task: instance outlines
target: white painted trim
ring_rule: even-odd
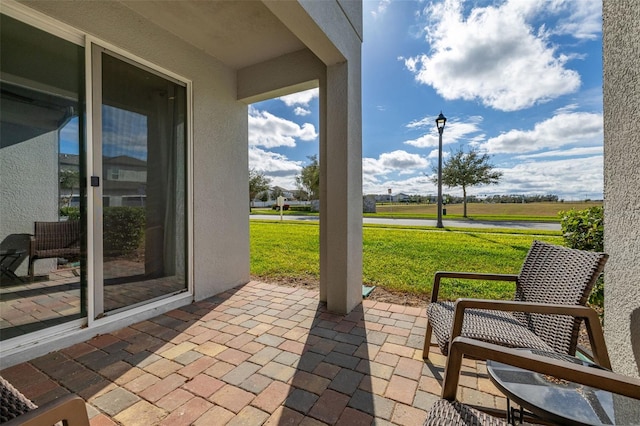
[[[92,36],[88,36],[93,44],[100,48],[107,50],[109,54],[130,64],[136,67],[140,68],[166,79],[168,79],[177,84],[185,86],[192,81],[185,77],[171,71],[157,64],[142,58],[106,41]]]
[[[85,150],[86,156],[86,172],[85,191],[87,195],[87,209],[86,216],[87,224],[86,228],[87,232],[87,251],[86,255],[87,269],[86,278],[87,276],[87,323],[88,327],[92,327],[95,316],[95,308],[94,304],[95,296],[95,255],[93,249],[88,246],[94,242],[94,224],[95,205],[92,188],[90,185],[90,176],[94,175],[93,153],[94,139],[93,141],[94,124],[93,120],[94,116],[93,111],[93,80],[91,54],[91,37],[86,35],[85,42],[85,120],[86,132],[85,136],[86,142]]]
[[[86,177],[89,182],[91,176],[98,176],[100,180],[99,187],[88,186],[88,192],[93,204],[93,208],[89,217],[92,237],[88,242],[91,248],[92,258],[91,288],[93,289],[93,296],[87,303],[93,308],[90,318],[91,326],[98,316],[102,315],[104,311],[103,254],[103,194],[102,141],[102,68],[100,51],[94,48],[95,44],[93,37],[87,37],[87,44],[85,48],[88,53],[87,57],[89,62],[86,66],[91,77],[91,84],[88,88],[91,94],[91,103],[86,102],[87,108],[91,110],[92,136],[91,146],[92,152],[91,156],[87,156],[87,163],[92,164],[92,174]]]
[[[81,328],[85,323],[84,319],[78,319],[27,334],[15,337],[2,342],[1,358],[4,365],[4,355],[25,350],[25,348],[40,344],[44,344],[48,342],[50,338],[60,335],[67,335]]]
[[[188,291],[195,298],[194,269],[194,247],[194,212],[195,208],[194,203],[194,123],[193,87],[193,83],[189,80],[186,87],[187,101],[187,154],[186,163],[187,171],[187,184],[186,193],[187,201],[187,259],[185,265],[187,268],[187,272],[186,276],[188,285]]]
[[[80,45],[84,45],[85,36],[83,32],[73,27],[47,15],[30,8],[13,0],[2,0],[1,5],[1,13],[23,22],[34,27],[71,42]]]

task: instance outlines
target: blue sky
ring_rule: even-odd
[[[363,190],[364,194],[383,193],[435,194],[436,188],[429,178],[437,161],[438,136],[434,120],[441,110],[448,120],[442,139],[445,159],[452,151],[473,146],[490,155],[492,165],[504,175],[499,185],[470,188],[469,195],[518,194],[555,194],[564,200],[602,199],[603,186],[602,74],[601,0],[520,0],[364,1],[363,5],[364,39],[362,47],[362,98]],[[270,177],[274,185],[295,189],[294,177],[308,161],[307,157],[318,152],[318,100],[317,89],[255,104],[249,108],[249,165]],[[462,190],[445,188],[444,193],[460,194]]]

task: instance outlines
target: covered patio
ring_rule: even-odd
[[[439,398],[446,357],[432,352],[429,362],[422,361],[422,347],[426,323],[424,309],[365,300],[347,315],[330,314],[316,291],[252,281],[221,294],[46,355],[2,370],[0,374],[39,406],[70,392],[85,398],[92,425],[190,425],[284,425],[366,425],[373,424],[422,425],[430,407]],[[506,409],[506,400],[488,379],[484,362],[466,360],[459,388],[459,400],[491,408]]]

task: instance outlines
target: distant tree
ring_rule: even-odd
[[[314,199],[318,199],[319,195],[320,177],[320,172],[317,154],[308,157],[310,164],[302,168],[300,175],[296,176],[295,180],[298,188],[301,192],[305,192],[308,196],[308,200]]]
[[[296,199],[303,201],[308,200],[308,195],[305,190],[300,189],[298,189],[294,191],[294,195]]]
[[[463,216],[467,218],[467,188],[479,185],[497,184],[502,176],[502,173],[493,170],[493,166],[488,162],[490,158],[488,154],[481,154],[477,148],[470,148],[467,153],[461,148],[451,156],[444,164],[442,170],[442,183],[448,187],[461,187],[463,192]],[[432,180],[437,185],[437,168],[435,169],[436,175]]]
[[[75,187],[79,187],[79,171],[70,169],[62,169],[59,174],[59,182],[60,188],[69,191],[68,196],[64,197],[64,204],[68,206],[71,200],[73,195],[73,191]]]
[[[249,169],[249,185],[250,207],[250,211],[252,206],[252,202],[260,193],[268,190],[271,182],[271,180],[264,175],[264,172],[257,171],[254,169]]]
[[[284,194],[282,188],[278,187],[274,187],[272,191],[272,195],[273,199],[278,199],[276,198],[280,196],[284,196]]]

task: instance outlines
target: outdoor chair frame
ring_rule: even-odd
[[[0,395],[2,410],[0,418],[0,423],[7,426],[47,426],[56,425],[61,422],[63,426],[90,426],[85,401],[77,395],[69,394],[56,399],[39,407],[34,404],[0,375]]]
[[[434,334],[442,353],[447,356],[450,342],[458,335],[509,347],[532,348],[571,355],[575,355],[581,322],[585,320],[594,361],[606,368],[611,367],[599,319],[595,311],[585,306],[592,288],[600,275],[608,258],[608,254],[567,248],[534,240],[525,259],[520,274],[496,274],[457,272],[436,272],[430,302],[427,308],[427,324],[424,343],[423,358],[428,359],[432,334]],[[439,301],[438,295],[442,278],[505,281],[516,282],[515,300],[509,301],[474,299],[460,299],[455,302]]]
[[[608,370],[600,369],[535,354],[529,352],[497,345],[463,337],[457,337],[452,342],[446,364],[441,399],[433,404],[424,426],[453,425],[506,425],[506,414],[499,410],[465,404],[456,400],[456,396],[462,364],[463,357],[467,356],[476,359],[492,360],[501,363],[578,383],[640,400],[640,379],[620,375]]]

